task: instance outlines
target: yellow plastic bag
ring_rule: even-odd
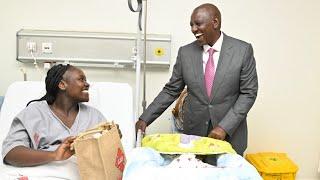
[[[178,154],[191,153],[201,155],[217,154],[228,153],[236,153],[235,151],[229,143],[225,141],[217,140],[212,138],[196,136],[192,135],[180,134],[154,134],[152,135],[148,135],[143,138],[142,143],[142,147],[149,147],[154,149],[161,153],[166,154]]]

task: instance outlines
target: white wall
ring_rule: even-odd
[[[219,7],[222,13],[222,28],[227,34],[244,40],[253,44],[257,65],[260,86],[258,98],[253,108],[248,115],[249,127],[249,146],[247,152],[271,151],[286,152],[299,167],[298,179],[315,179],[319,178],[317,171],[318,164],[320,157],[320,113],[317,107],[320,97],[316,94],[320,93],[320,72],[318,68],[320,64],[320,56],[317,50],[320,46],[320,10],[320,0],[310,0],[300,1],[296,0],[286,1],[271,0],[267,1],[241,0],[239,1],[223,0],[218,1],[211,1]],[[40,80],[39,75],[31,65],[20,64],[15,60],[16,52],[16,33],[20,28],[31,29],[67,30],[118,32],[136,32],[137,16],[128,10],[127,1],[95,0],[86,1],[82,0],[57,0],[53,1],[45,0],[30,0],[26,1],[16,0],[0,0],[0,83],[0,95],[4,95],[7,86],[14,81],[22,80],[23,77],[19,70],[19,66],[27,67],[28,80]],[[194,7],[209,1],[199,0],[148,0],[148,33],[172,34],[172,63],[174,63],[178,47],[194,40],[189,28],[190,15]],[[105,81],[128,82],[134,87],[134,71],[128,71],[85,68],[87,75],[91,81]],[[150,103],[170,76],[170,71],[147,72],[147,102]],[[155,122],[149,129],[149,133],[158,132],[165,132],[169,130],[168,120],[169,110],[161,116],[162,121]]]

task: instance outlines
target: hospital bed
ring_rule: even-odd
[[[90,99],[87,104],[95,107],[101,111],[108,120],[113,120],[119,124],[120,128],[124,135],[121,140],[124,147],[125,152],[129,152],[133,149],[135,142],[134,122],[133,111],[133,101],[132,88],[127,84],[122,83],[100,82],[91,82],[89,90]],[[2,149],[2,143],[8,132],[13,119],[26,105],[31,100],[41,98],[45,93],[45,86],[44,82],[22,81],[24,82],[15,82],[8,87],[2,107],[0,117],[0,144]],[[55,162],[40,166],[20,168],[4,165],[2,161],[0,161],[0,180],[11,180],[21,178],[28,177],[28,180],[41,179],[70,179],[75,180],[80,179],[76,163],[76,159],[74,157],[62,162]]]
[[[113,120],[118,123],[123,134],[122,141],[127,158],[127,164],[124,171],[123,178],[125,180],[137,179],[141,180],[164,179],[183,179],[185,180],[192,179],[261,179],[257,171],[245,159],[238,155],[228,154],[220,155],[218,159],[218,168],[196,168],[192,167],[184,168],[169,168],[164,164],[168,164],[168,160],[155,151],[149,148],[134,148],[135,144],[132,89],[128,84],[104,82],[92,82],[89,90],[90,100],[87,104],[94,106],[102,112],[108,120]],[[35,180],[39,179],[44,180],[70,179],[75,180],[80,179],[78,171],[75,156],[65,161],[57,162],[53,162],[48,164],[35,167],[27,167],[21,168],[4,165],[2,161],[0,163],[0,179],[8,180],[28,178],[28,180]],[[2,142],[8,132],[11,123],[15,115],[25,107],[28,101],[39,98],[45,94],[44,82],[27,82],[16,82],[9,86],[5,97],[0,116],[0,143],[2,146]]]

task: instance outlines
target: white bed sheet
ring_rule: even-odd
[[[113,120],[119,124],[120,128],[124,135],[121,140],[124,147],[125,153],[127,153],[133,149],[135,142],[133,107],[132,88],[127,84],[122,83],[100,82],[91,82],[89,92],[90,100],[87,104],[95,107],[101,111],[108,120]],[[2,143],[8,132],[12,121],[16,114],[18,114],[26,105],[31,100],[42,97],[45,93],[45,87],[44,82],[28,81],[23,81],[21,82],[15,82],[9,86],[2,107],[0,117],[0,144],[2,149]],[[47,180],[52,179],[70,179],[75,180],[79,179],[79,174],[77,168],[75,156],[74,157],[62,162],[55,162],[40,166],[20,168],[4,165],[0,159],[0,179],[8,179],[6,180],[16,179],[21,176],[27,176],[28,180],[45,179]]]

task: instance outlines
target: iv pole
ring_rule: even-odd
[[[146,56],[147,48],[146,50],[147,36],[147,30],[146,32],[147,26],[147,0],[143,0],[145,1],[144,8],[144,55],[143,72],[143,97],[142,101],[143,113],[146,109]]]
[[[131,11],[134,12],[139,12],[138,27],[137,38],[135,50],[135,55],[134,60],[136,60],[136,83],[135,104],[135,110],[134,117],[136,121],[138,118],[139,110],[140,90],[140,83],[141,63],[141,37],[142,29],[141,24],[142,12],[142,8],[143,4],[141,0],[137,0],[138,5],[137,9],[133,9],[132,5],[131,0],[128,0],[128,5]],[[144,1],[145,1],[144,16],[144,51],[143,78],[143,98],[142,103],[143,111],[145,111],[146,107],[146,92],[145,94],[146,88],[146,31],[147,11],[147,0],[142,0]]]

